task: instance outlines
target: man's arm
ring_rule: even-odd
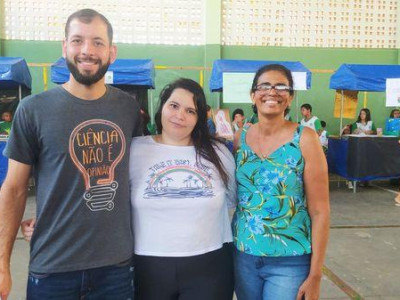
[[[9,159],[8,172],[0,191],[0,276],[0,296],[1,300],[7,300],[11,287],[10,262],[11,254],[15,239],[24,213],[27,195],[28,183],[31,171],[31,166]]]

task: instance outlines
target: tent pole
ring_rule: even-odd
[[[367,108],[367,91],[364,91],[364,95],[363,108]]]
[[[154,120],[153,105],[153,91],[154,90],[150,89],[150,115],[151,124],[154,124]]]
[[[340,119],[340,126],[339,133],[341,136],[341,131],[343,127],[343,114],[344,106],[343,108],[344,104],[344,92],[345,91],[341,90],[341,104]]]
[[[21,102],[22,98],[22,88],[20,84],[18,89],[19,93],[19,99]]]

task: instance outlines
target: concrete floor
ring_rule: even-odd
[[[399,282],[400,274],[400,207],[395,206],[393,199],[398,188],[391,187],[388,181],[376,182],[371,182],[372,186],[364,188],[358,188],[355,194],[345,186],[344,181],[338,188],[336,176],[332,176],[330,191],[331,205],[331,227],[330,238],[321,288],[321,299],[342,300],[346,299],[391,300],[400,300],[400,286]],[[25,299],[25,294],[29,248],[20,233],[15,244],[11,264],[13,279],[13,287],[9,300]],[[25,218],[33,216],[35,208],[35,201],[32,195],[28,200]]]

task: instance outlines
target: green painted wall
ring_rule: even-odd
[[[119,58],[153,59],[155,66],[184,67],[203,67],[204,60],[205,46],[175,46],[145,45],[117,44]],[[62,56],[61,42],[46,42],[28,41],[2,40],[0,43],[2,46],[2,56],[20,56],[25,58],[28,63],[52,63]],[[157,88],[149,93],[155,108],[159,93],[166,84],[179,77],[188,77],[198,81],[200,76],[200,70],[164,69],[156,70],[156,74],[155,83]],[[44,90],[43,79],[43,67],[30,67],[31,74],[33,79],[32,86],[32,93],[38,93]],[[50,82],[50,70],[48,67],[49,88],[55,85]]]
[[[152,58],[156,66],[183,67],[196,67],[211,68],[214,60],[219,58],[230,59],[273,60],[300,61],[309,69],[334,70],[343,63],[382,64],[398,64],[400,59],[400,51],[384,49],[337,49],[268,47],[222,46],[214,44],[202,46],[177,46],[118,44],[118,58]],[[312,88],[307,91],[301,91],[296,94],[299,106],[303,103],[310,103],[313,107],[314,114],[327,122],[329,132],[337,134],[339,130],[339,119],[333,119],[334,91],[329,89],[329,80],[332,73],[322,73],[314,72],[312,76]],[[61,56],[61,42],[16,41],[10,40],[0,40],[1,56],[22,56],[30,63],[52,63]],[[156,90],[151,92],[154,107],[156,104],[158,95],[163,86],[174,79],[180,77],[188,77],[198,81],[200,77],[200,70],[172,69],[157,69],[156,74]],[[385,107],[385,93],[368,93],[368,100],[367,107],[371,109],[373,119],[379,127],[383,127],[385,118],[389,115],[390,109]],[[210,93],[208,86],[210,71],[205,70],[205,90],[209,101],[212,106],[217,106],[221,99],[221,107],[228,108],[232,111],[238,105],[224,104],[220,93]],[[33,80],[33,94],[43,91],[43,67],[30,67]],[[249,117],[251,113],[250,104],[243,104],[246,113]],[[363,106],[363,93],[360,93],[359,98],[358,110]],[[295,103],[293,103],[291,114],[293,119],[296,120],[296,114]],[[352,120],[344,120],[345,123]],[[50,82],[49,87],[53,86]]]

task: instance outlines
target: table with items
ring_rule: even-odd
[[[400,150],[399,137],[393,136],[385,136],[367,135],[363,136],[353,135],[345,135],[340,138],[330,137],[328,143],[328,154],[327,156],[329,171],[347,179],[353,181],[363,181],[379,179],[387,179],[400,177]]]

